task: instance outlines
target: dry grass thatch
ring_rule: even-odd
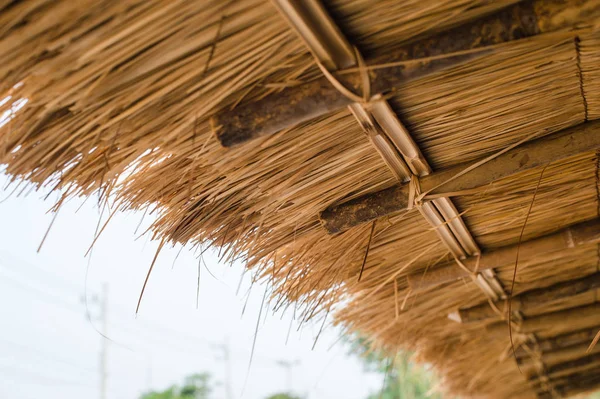
[[[0,161],[12,177],[63,191],[69,196],[111,195],[119,209],[152,210],[159,216],[151,229],[154,237],[173,242],[219,246],[224,262],[243,258],[256,277],[271,282],[276,300],[295,302],[304,321],[342,301],[349,304],[336,313],[336,321],[368,337],[374,344],[390,351],[410,348],[439,369],[448,391],[467,396],[532,397],[534,392],[509,355],[509,340],[487,337],[484,323],[461,325],[446,318],[451,311],[486,301],[480,290],[469,281],[458,281],[418,293],[409,290],[405,277],[450,259],[448,251],[417,211],[402,212],[376,221],[371,238],[371,223],[329,236],[319,224],[318,213],[333,203],[391,186],[396,181],[348,110],[339,111],[233,149],[222,148],[214,137],[210,116],[322,76],[310,53],[272,4],[265,0],[205,1],[32,0],[0,2]],[[391,105],[408,128],[435,171],[487,155],[536,133],[543,135],[600,118],[600,34],[592,20],[582,25],[495,46],[490,54],[398,87],[390,96]],[[386,53],[418,37],[474,20],[517,1],[461,0],[422,1],[364,0],[330,0],[325,3],[339,25],[368,59]],[[591,152],[547,166],[523,240],[559,230],[565,226],[598,217],[598,156]],[[517,242],[541,168],[500,180],[469,195],[458,197],[456,203],[478,244],[486,251]],[[596,246],[563,256],[520,263],[514,293],[585,275],[599,269]],[[595,294],[549,305],[543,312],[594,302]],[[511,286],[513,267],[496,269],[498,280],[506,288]]]

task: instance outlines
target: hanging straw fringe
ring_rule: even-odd
[[[355,283],[368,226],[330,238],[320,228],[315,214],[340,198],[378,191],[396,180],[363,137],[364,133],[346,112],[334,113],[255,144],[225,151],[211,138],[210,115],[240,102],[258,100],[287,82],[305,82],[322,75],[312,58],[274,8],[261,0],[241,0],[230,3],[218,36],[224,1],[207,0],[201,5],[183,0],[138,2],[135,7],[123,7],[124,2],[32,0],[14,3],[0,15],[0,31],[6,45],[0,49],[0,91],[13,97],[0,111],[10,111],[11,121],[0,128],[0,163],[7,165],[7,173],[42,186],[61,188],[74,181],[70,196],[91,195],[110,180],[124,210],[153,208],[152,232],[173,242],[222,244],[224,261],[243,260],[259,280],[274,278],[274,293],[284,301],[317,299],[330,287],[349,306],[339,311],[335,321],[394,347],[419,348],[421,359],[444,371],[445,389],[468,396],[493,390],[495,397],[517,397],[530,388],[514,369],[496,363],[502,346],[473,331],[447,324],[444,313],[481,296],[475,287],[451,283],[425,295],[411,296],[411,304],[390,324],[393,297],[392,289],[380,289],[365,302],[361,297],[394,274],[400,300],[409,297],[404,276],[430,267],[447,252],[413,211],[377,234],[377,245],[371,245],[361,284]],[[397,87],[390,102],[402,106],[402,115],[436,168],[445,168],[492,153],[525,137],[554,131],[582,122],[583,109],[572,30],[502,45],[501,50],[458,68]],[[485,0],[381,0],[375,13],[371,1],[336,2],[337,15],[347,16],[357,44],[374,54],[392,50],[435,26],[439,30],[490,14],[508,3]],[[582,156],[550,168],[528,229],[538,234],[563,224],[598,217],[589,205],[595,200],[591,156]],[[500,246],[515,239],[523,191],[532,186],[530,173],[501,181],[486,193],[461,198],[460,206],[470,210],[469,225],[483,247]],[[581,35],[581,72],[591,120],[598,116],[598,36]],[[536,262],[519,272],[524,281],[567,279],[598,259],[582,250],[555,269]],[[113,129],[123,121],[105,176],[102,155],[110,147]],[[473,358],[481,364],[482,376],[471,384]],[[497,270],[502,282],[510,282],[510,270]],[[139,172],[127,176],[122,173],[134,164]],[[395,273],[423,251],[418,261]],[[353,93],[365,103],[365,83],[361,93]],[[276,251],[277,271],[269,263]],[[18,111],[15,106],[24,99],[30,100]],[[555,212],[568,207],[568,216]],[[136,23],[139,16],[149,23]]]

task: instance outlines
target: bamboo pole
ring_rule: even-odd
[[[600,331],[600,324],[591,328],[586,329],[559,335],[557,336],[542,340],[538,340],[535,345],[536,349],[543,354],[543,353],[550,352],[560,349],[576,345],[585,343],[589,344],[593,339],[598,331]],[[515,357],[519,360],[529,356],[529,353],[521,346],[515,350]]]
[[[596,386],[600,381],[597,377],[600,372],[600,367],[597,366],[583,370],[576,370],[557,378],[552,378],[546,383],[549,385],[558,393],[562,395],[570,395],[574,394],[573,388],[581,389],[583,387],[587,387],[583,392]],[[542,394],[537,397],[552,398],[554,396],[545,396],[547,392],[543,391],[544,384],[540,381],[532,381],[532,388]]]
[[[600,325],[600,303],[594,303],[592,304],[553,312],[525,319],[520,324],[516,324],[513,328],[513,331],[518,334],[530,334],[534,333],[538,337],[545,338],[555,336],[569,332],[585,329]],[[508,336],[507,323],[503,321],[497,323],[493,323],[486,328],[490,336],[500,337],[504,337]],[[600,346],[596,346],[599,350]]]
[[[555,389],[562,397],[579,395],[580,394],[587,393],[596,389],[600,383],[600,375],[595,373],[591,373],[586,375],[576,376],[572,379],[570,379],[562,385],[554,387]]]
[[[288,89],[236,108],[228,112],[219,113],[212,117],[211,124],[214,128],[216,137],[223,147],[232,147],[263,136],[273,134],[285,129],[344,108],[354,103],[352,99],[338,91],[327,78],[323,77],[305,84]],[[373,70],[370,70],[371,90],[378,89],[385,85],[396,85],[430,75],[453,66],[459,65],[488,53],[492,50],[483,50],[476,53],[452,55],[441,58],[431,59]],[[336,77],[344,87],[355,93],[361,93],[362,76],[354,74],[342,74]]]
[[[548,375],[558,375],[559,373],[566,372],[573,369],[585,367],[597,364],[600,364],[600,354],[598,352],[587,355],[571,360],[554,365],[546,368]]]
[[[600,218],[588,221],[573,225],[551,234],[529,240],[520,244],[520,248],[517,244],[507,246],[488,252],[483,252],[479,258],[471,257],[462,261],[466,268],[473,271],[478,267],[477,271],[492,269],[510,264],[514,262],[519,247],[519,259],[524,261],[538,257],[544,254],[556,253],[557,258],[577,247],[594,244],[600,242]],[[453,260],[425,273],[415,273],[407,275],[407,280],[411,289],[416,290],[430,287],[469,276],[468,272],[457,265]]]
[[[588,393],[597,389],[597,388],[600,383],[600,377],[593,375],[588,378],[584,380],[574,380],[568,381],[563,385],[554,387],[554,393],[548,392],[544,392],[538,393],[538,399],[554,399],[558,397],[569,397],[576,396],[582,394]]]
[[[546,352],[582,343],[590,343],[600,329],[600,325],[570,333],[564,334],[538,342],[538,347],[544,352]]]
[[[368,137],[371,144],[399,182],[409,181],[412,174],[421,176],[431,173],[431,168],[406,128],[385,99],[381,99],[367,103],[355,103],[348,107]],[[302,39],[315,58],[325,66],[326,70],[331,71],[357,66],[360,58],[357,50],[349,43],[319,0],[272,0],[283,16]],[[446,198],[440,198],[418,210],[434,228],[439,237],[455,256],[462,258],[469,254],[479,253],[480,251],[458,212],[450,200]],[[493,299],[501,297],[503,293],[501,289],[494,293]],[[501,287],[498,283],[491,282],[490,287]]]
[[[315,58],[319,60],[329,71],[356,67],[355,53],[353,48],[323,5],[320,0],[272,0],[273,4],[277,7],[281,14],[295,30],[302,39]]]
[[[530,379],[534,379],[536,375],[535,369],[540,363],[543,363],[546,374],[548,369],[555,366],[572,362],[600,352],[600,347],[595,347],[589,355],[586,351],[588,349],[589,343],[581,344],[561,349],[552,352],[546,353],[539,360],[537,359],[529,358],[521,359],[519,367],[520,367],[524,374],[528,375]]]
[[[512,149],[464,174],[449,180],[470,166],[478,163],[458,165],[445,170],[433,173],[420,179],[421,192],[427,192],[433,189],[432,194],[447,196],[455,196],[462,192],[489,184],[499,179],[575,155],[600,149],[600,121],[581,124],[552,135],[535,140]],[[331,234],[342,232],[350,228],[405,209],[409,206],[409,183],[395,186],[357,198],[342,204],[332,206],[321,212],[320,219],[323,226]]]
[[[519,295],[512,298],[512,310],[526,312],[552,302],[558,300],[578,295],[600,287],[600,272],[577,279],[558,283],[548,287],[540,288],[524,292]],[[458,309],[454,317],[449,318],[465,323],[474,322],[492,318],[497,318],[498,314],[487,302],[468,308],[462,309]],[[507,310],[506,301],[497,301],[494,306],[498,309],[504,309],[505,315]]]
[[[540,384],[542,381],[550,379],[554,383],[567,379],[574,374],[579,374],[583,372],[588,372],[591,370],[598,370],[600,367],[600,358],[595,354],[591,354],[572,360],[570,360],[564,363],[560,363],[552,367],[561,366],[561,367],[566,363],[568,367],[550,374],[546,372],[545,373],[541,375],[537,374],[531,377],[529,380],[534,386]],[[547,372],[548,368],[544,368]]]
[[[510,6],[482,19],[470,22],[430,37],[425,37],[381,58],[369,60],[369,64],[386,64],[441,56],[463,51],[475,49],[533,36],[570,26],[593,17],[600,12],[600,6],[597,0],[529,0]],[[324,78],[287,89],[254,102],[239,106],[228,112],[216,114],[213,119],[217,138],[224,147],[235,146],[259,137],[275,133],[350,105],[353,101],[344,95]],[[476,55],[463,55],[392,66],[385,68],[369,70],[371,94],[376,94],[394,91],[396,86],[405,82],[467,61]],[[361,93],[361,78],[358,73],[337,75],[340,82],[352,91]]]

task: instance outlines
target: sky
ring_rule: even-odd
[[[350,348],[340,340],[340,329],[327,323],[312,350],[321,323],[308,324],[301,328],[291,322],[292,312],[273,314],[267,303],[260,309],[266,287],[256,284],[250,289],[250,275],[244,275],[238,292],[243,264],[219,264],[217,254],[208,250],[204,255],[197,292],[199,256],[187,248],[165,248],[160,252],[150,278],[137,317],[135,311],[141,288],[158,245],[147,236],[138,237],[153,220],[140,212],[116,213],[94,245],[91,256],[83,257],[92,242],[100,215],[96,200],[72,199],[61,208],[38,254],[38,248],[54,216],[48,211],[58,198],[57,193],[35,192],[19,194],[11,186],[0,191],[0,399],[58,398],[65,399],[100,398],[101,344],[106,343],[107,399],[137,399],[143,391],[164,389],[193,373],[209,372],[215,385],[212,399],[263,399],[271,394],[289,389],[307,399],[333,398],[362,399],[381,388],[383,376],[367,372],[359,358],[348,354]],[[103,287],[107,287],[105,323],[102,318]],[[0,174],[0,187],[6,187],[9,177]],[[292,364],[288,369],[279,365],[282,360]],[[251,349],[256,338],[254,354],[250,363]],[[225,362],[226,347],[229,353],[229,362]]]

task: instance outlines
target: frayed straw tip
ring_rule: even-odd
[[[458,311],[454,311],[454,312],[449,313],[447,317],[449,319],[458,323],[462,323],[462,319],[459,312]]]

